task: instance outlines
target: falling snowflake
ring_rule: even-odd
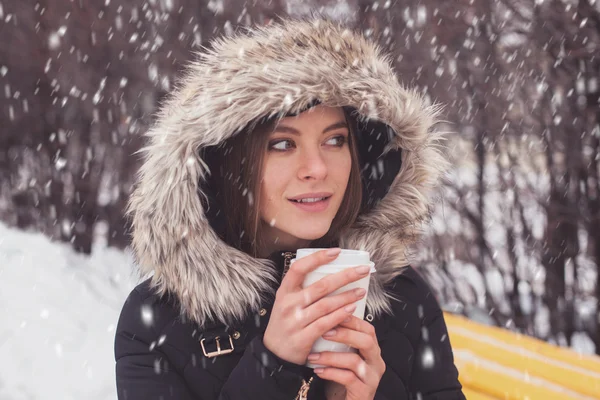
[[[142,305],[141,308],[141,312],[142,322],[147,326],[148,326],[152,325],[153,321],[153,311],[151,307],[147,305]]]
[[[421,355],[421,361],[423,368],[427,369],[431,369],[434,365],[435,363],[435,359],[433,351],[431,347],[427,346],[423,351]]]
[[[59,48],[61,43],[59,34],[55,32],[53,33],[51,33],[48,37],[48,47],[52,50]]]

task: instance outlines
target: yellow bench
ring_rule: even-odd
[[[523,400],[580,399],[600,399],[600,357],[585,355],[549,344],[540,340],[499,328],[487,326],[473,322],[464,317],[446,313],[445,316],[460,378],[467,399],[481,400],[496,399],[510,400],[515,399]]]

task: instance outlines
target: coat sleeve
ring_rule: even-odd
[[[425,319],[420,338],[415,349],[415,359],[409,385],[409,390],[413,398],[427,400],[467,400],[462,391],[462,387],[458,378],[458,371],[454,363],[454,358],[446,325],[442,311],[438,305],[434,313]]]
[[[250,342],[243,356],[222,387],[220,400],[231,399],[265,399],[274,400],[278,399],[285,400],[293,399],[300,389],[303,379],[308,381],[313,372],[311,368],[286,361],[281,359],[264,346],[263,335],[258,335]]]
[[[407,393],[405,386],[403,381],[388,368],[384,373],[381,379],[373,400],[408,400]]]
[[[174,367],[168,360],[165,354],[160,351],[154,350],[150,351],[148,344],[135,337],[129,337],[125,334],[120,334],[116,339],[115,347],[116,353],[116,383],[118,400],[124,400],[161,399],[166,400],[170,399],[195,400],[193,396],[182,377],[176,371]]]
[[[393,337],[384,341],[382,352],[387,355],[385,372],[377,392],[376,400],[395,399],[418,400],[465,400],[459,380],[449,336],[442,309],[430,286],[414,268],[408,266],[394,280],[390,288],[398,298],[399,302],[393,302],[394,316],[390,318]]]
[[[224,383],[207,370],[196,368],[193,376],[186,375],[187,360],[185,354],[157,345],[158,335],[147,327],[142,320],[144,303],[139,293],[134,291],[127,300],[120,317],[115,340],[116,380],[118,400],[170,400],[244,400],[248,399],[287,400],[296,396],[304,379],[308,380],[313,371],[307,367],[282,360],[264,346],[262,335],[258,335],[250,341],[238,363],[233,369]],[[194,390],[193,383],[189,380],[202,381],[211,385],[203,385],[202,391]]]
[[[166,313],[160,313],[160,308],[155,308],[152,303],[148,302],[141,293],[134,289],[126,300],[120,315],[116,331],[114,347],[116,366],[115,365],[117,394],[118,400],[169,399],[194,400],[193,395],[182,376],[178,372],[179,367],[176,361],[169,357],[159,342],[155,329],[163,325]]]

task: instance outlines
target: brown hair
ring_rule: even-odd
[[[217,201],[225,215],[224,241],[256,258],[263,241],[260,217],[260,189],[263,161],[270,134],[275,127],[278,121],[274,119],[266,122],[256,122],[223,143],[220,147],[220,158],[221,164],[220,173],[215,177],[219,193]],[[328,247],[337,242],[342,231],[349,227],[358,216],[362,201],[362,186],[360,174],[360,167],[352,118],[349,109],[343,108],[349,128],[349,145],[352,162],[348,185],[339,209],[328,232],[321,238],[315,240],[311,243],[311,247]]]

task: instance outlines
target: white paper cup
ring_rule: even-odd
[[[371,267],[369,274],[358,280],[350,283],[328,294],[327,297],[336,295],[357,288],[364,288],[368,292],[360,300],[356,301],[357,306],[353,314],[357,318],[364,319],[364,315],[369,287],[370,275],[375,272],[374,263],[370,261],[370,256],[368,252],[357,250],[343,249],[337,258],[327,264],[321,265],[313,271],[307,274],[303,283],[303,289],[317,281],[327,276],[348,268],[353,268],[362,265],[367,265]],[[332,341],[319,337],[312,346],[311,353],[315,353],[324,351],[341,352],[357,352],[357,349],[345,344]],[[304,249],[298,249],[296,253],[296,258],[292,259],[290,265],[298,259],[324,249],[306,248]],[[312,363],[308,360],[305,365],[311,368],[321,367],[322,365]]]

